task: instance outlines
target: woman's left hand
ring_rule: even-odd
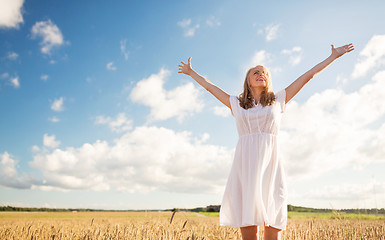
[[[334,58],[338,58],[345,54],[345,53],[350,52],[354,50],[354,47],[352,43],[350,44],[349,44],[336,48],[335,49],[334,45],[331,45],[332,49],[332,54],[330,54],[336,57]]]

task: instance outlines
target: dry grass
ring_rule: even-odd
[[[171,220],[172,212],[98,212],[64,213],[27,213],[9,212],[0,214],[0,239],[165,239],[169,240],[178,239],[241,239],[240,231],[236,228],[219,226],[219,217],[207,217],[189,212],[177,212]],[[283,239],[385,239],[385,220],[364,220],[316,219],[289,219],[287,229],[283,234]],[[261,227],[260,238],[261,240],[263,231]]]

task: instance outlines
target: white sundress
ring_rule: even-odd
[[[263,107],[259,103],[253,107],[247,110],[241,107],[237,96],[230,96],[230,102],[233,116],[235,117],[239,139],[236,147],[234,159],[226,186],[220,210],[220,226],[242,227],[255,225],[264,226],[271,226],[282,230],[286,230],[287,218],[287,191],[285,174],[283,166],[279,156],[278,134],[282,115],[285,110],[286,91],[283,89],[275,94],[276,99],[273,105]]]

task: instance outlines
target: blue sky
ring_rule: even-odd
[[[178,64],[191,56],[193,68],[232,95],[240,94],[246,70],[257,64],[265,64],[271,72],[274,92],[284,88],[298,77],[330,54],[330,44],[338,46],[353,42],[356,50],[339,59],[310,82],[287,106],[281,129],[281,152],[288,180],[289,204],[325,208],[358,208],[385,207],[385,140],[384,107],[381,99],[385,97],[385,33],[383,29],[385,4],[381,1],[349,1],[276,1],[272,2],[252,1],[45,1],[3,0],[0,4],[0,143],[0,205],[121,209],[147,209],[203,206],[220,203],[232,162],[237,136],[234,120],[224,106],[187,76],[178,74]]]

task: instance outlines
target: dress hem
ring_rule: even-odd
[[[238,228],[252,226],[261,226],[261,227],[263,226],[276,228],[276,229],[284,231],[286,230],[286,227],[283,227],[275,225],[258,224],[257,223],[255,224],[250,224],[240,225],[228,223],[221,223],[218,225],[223,226],[228,226],[236,228]]]

